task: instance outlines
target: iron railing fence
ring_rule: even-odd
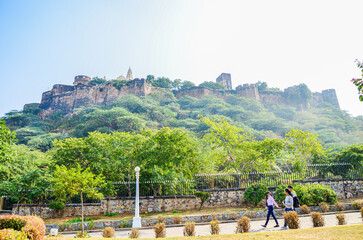
[[[293,171],[288,170],[284,171],[268,171],[264,172],[234,173],[201,174],[195,175],[192,180],[182,181],[144,181],[140,178],[140,197],[156,197],[165,196],[165,197],[185,195],[192,195],[197,191],[210,190],[246,188],[252,184],[257,183],[263,183],[269,187],[276,187],[282,184],[291,184],[295,181],[302,180],[327,179],[363,179],[363,166],[354,167],[350,164],[346,163],[338,163],[334,164],[315,164],[302,166],[300,169]],[[118,182],[113,184],[115,188],[117,197],[134,197],[136,189],[136,182]],[[48,194],[38,199],[34,199],[31,203],[38,204],[49,203],[55,200],[54,196]],[[4,207],[6,210],[10,209],[13,202],[5,198]],[[68,200],[69,203],[80,203],[80,196],[75,196]],[[98,203],[99,200],[85,197],[84,203]]]

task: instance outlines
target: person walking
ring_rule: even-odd
[[[289,189],[285,189],[286,198],[285,199],[283,202],[283,203],[285,207],[285,212],[292,211],[293,211],[293,200],[291,191]],[[287,228],[287,225],[286,220],[285,218],[284,228]]]
[[[292,194],[293,200],[293,207],[294,211],[295,209],[300,207],[300,203],[296,193],[293,189],[293,186],[289,185],[288,188]]]
[[[272,197],[270,192],[266,192],[266,209],[268,210],[266,222],[262,227],[266,227],[269,221],[269,220],[271,214],[277,224],[273,227],[279,227],[279,224],[277,219],[275,215],[274,214],[273,209],[274,211],[274,206],[275,204],[276,208],[280,208],[276,202],[275,201],[273,197]]]

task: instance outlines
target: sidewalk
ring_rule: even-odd
[[[261,225],[265,223],[265,220],[251,221],[251,232],[274,231],[280,231],[285,229],[279,228],[274,228],[275,222],[271,217],[267,228],[263,228]],[[357,224],[362,223],[360,212],[355,212],[351,213],[345,213],[347,224]],[[237,225],[236,221],[230,223],[221,223],[220,226],[221,231],[220,234],[230,234],[234,233]],[[166,237],[178,237],[183,236],[183,227],[167,227],[166,232]],[[196,225],[196,235],[199,236],[206,235],[210,235],[210,230],[209,223],[205,225]],[[329,215],[324,215],[325,221],[325,226],[336,226],[337,222],[335,214]],[[311,217],[307,216],[308,217],[300,217],[301,225],[300,223],[301,228],[313,228]],[[141,234],[139,238],[154,238],[154,229],[140,229]],[[115,231],[115,238],[128,238],[129,231]],[[93,238],[102,238],[102,232],[94,232],[89,234]],[[63,234],[63,237],[72,238],[74,237],[74,234]],[[283,218],[278,218],[280,226],[283,226],[284,222]]]

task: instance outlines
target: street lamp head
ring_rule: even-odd
[[[135,169],[136,172],[139,172],[140,171],[140,167],[137,166]]]

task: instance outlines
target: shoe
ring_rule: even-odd
[[[281,228],[286,229],[287,229],[287,226],[284,226]]]
[[[279,227],[278,223],[275,227],[274,225],[275,228]]]
[[[260,225],[265,228],[266,228],[266,225]]]

